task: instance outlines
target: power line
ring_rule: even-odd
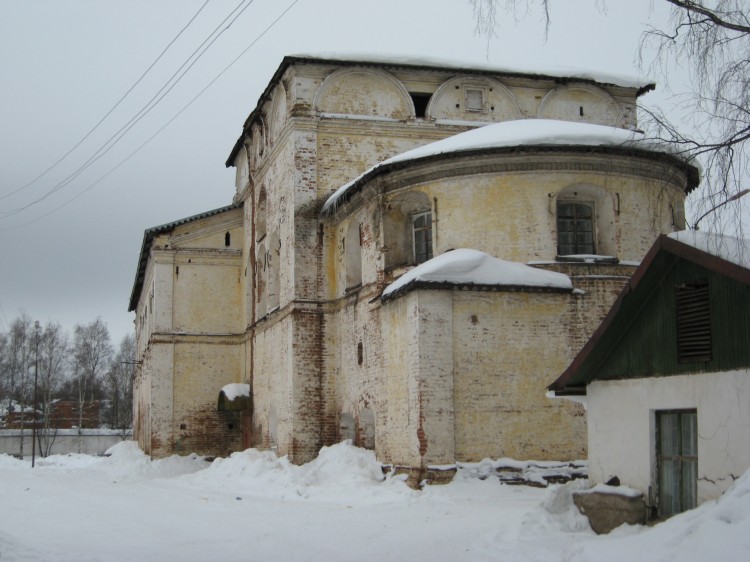
[[[251,0],[234,17],[231,22],[214,37],[217,31],[247,0],[241,0],[239,4],[221,21],[208,36],[191,54],[148,102],[136,114],[93,153],[84,163],[45,193],[28,203],[17,208],[0,213],[0,218],[5,218],[19,213],[43,201],[70,183],[93,164],[109,152],[128,132],[160,103],[164,98],[182,79],[213,44],[255,0]]]
[[[209,2],[211,0],[206,0],[203,4],[187,23],[167,45],[163,50],[141,75],[109,110],[79,141],[55,162],[36,177],[29,182],[10,192],[4,195],[0,196],[1,201],[13,195],[34,184],[43,177],[50,171],[56,167],[88,138],[126,98],[133,90],[145,77],[164,55],[173,44],[193,22]]]
[[[73,197],[44,214],[36,218],[12,227],[0,227],[0,231],[5,231],[16,230],[35,223],[59,211],[85,194],[118,169],[138,153],[194,103],[198,99],[228,70],[258,42],[265,35],[297,4],[299,0],[294,0],[283,12],[260,33],[244,50],[223,69],[197,94],[171,118],[160,128],[138,147],[122,160],[117,165]]]

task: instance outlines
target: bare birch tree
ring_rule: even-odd
[[[106,377],[107,387],[106,391],[109,403],[107,421],[111,428],[119,430],[124,438],[129,434],[132,428],[132,420],[133,380],[135,373],[135,363],[136,359],[135,338],[133,334],[127,334],[122,340]]]
[[[750,22],[747,2],[743,0],[659,0],[671,4],[671,18],[662,26],[644,30],[640,49],[641,59],[658,77],[667,79],[667,70],[678,62],[690,71],[691,89],[679,95],[680,105],[690,113],[692,122],[678,125],[670,121],[661,109],[644,110],[645,118],[641,121],[648,135],[668,142],[685,157],[696,157],[703,163],[704,173],[700,195],[695,202],[697,215],[743,196],[750,187],[746,176],[750,162],[750,69]],[[522,17],[534,6],[542,7],[547,27],[552,23],[552,6],[564,3],[551,0],[469,0],[474,10],[477,33],[493,37],[502,17]],[[740,204],[724,206],[735,214],[732,222],[741,236]],[[605,2],[601,0],[592,0],[592,4],[602,8]],[[721,215],[713,214],[713,220],[717,225]]]
[[[87,401],[93,401],[97,387],[101,382],[102,377],[108,369],[113,350],[111,345],[108,328],[100,317],[88,324],[74,326],[74,362],[73,375],[76,383],[79,419],[78,428],[80,436],[84,420],[84,412]]]
[[[48,456],[57,434],[57,429],[54,425],[52,416],[54,402],[66,374],[69,348],[68,337],[59,324],[50,322],[46,324],[40,337],[38,349],[38,379],[39,393],[41,398],[42,424],[38,431],[39,450],[42,456]]]

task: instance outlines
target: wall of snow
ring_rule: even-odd
[[[653,477],[655,468],[655,410],[697,409],[698,425],[698,502],[715,499],[750,467],[750,448],[747,444],[750,425],[750,370],[729,372],[611,381],[595,381],[587,387],[587,404],[589,451],[589,476],[593,483],[603,483],[610,477],[616,475],[623,484],[639,490],[648,498],[650,487],[656,488]]]

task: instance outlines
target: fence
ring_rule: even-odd
[[[58,454],[77,453],[97,455],[101,454],[114,445],[122,441],[131,439],[130,432],[123,436],[123,431],[103,429],[81,429],[79,434],[79,429],[59,429],[53,430],[56,434],[49,454]],[[2,429],[0,433],[0,454],[5,454],[19,456],[21,448],[21,430],[15,429]],[[23,431],[23,455],[30,457],[32,453],[32,432],[29,428]],[[36,455],[41,457],[38,447]]]

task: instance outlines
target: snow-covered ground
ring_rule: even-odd
[[[110,457],[71,455],[41,459],[33,470],[28,462],[0,455],[0,560],[110,561],[129,560],[224,560],[342,560],[497,560],[524,561],[579,560],[583,561],[718,560],[725,562],[750,560],[750,474],[744,475],[724,497],[656,526],[619,528],[607,536],[596,536],[570,502],[570,489],[583,484],[579,481],[544,489],[500,484],[495,477],[486,478],[488,462],[461,469],[452,484],[426,487],[422,492],[409,489],[399,477],[384,477],[372,453],[343,443],[323,450],[317,460],[298,468],[272,453],[250,450],[209,463],[198,457],[174,457],[152,462],[129,441],[112,448]]]

